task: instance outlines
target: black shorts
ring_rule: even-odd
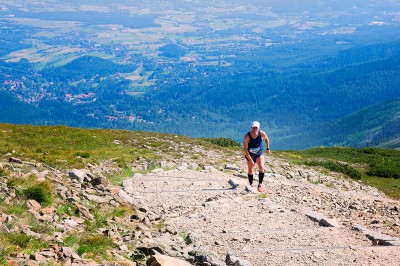
[[[256,163],[257,158],[263,155],[261,154],[257,154],[249,153],[249,154],[251,157],[254,163],[255,161]],[[246,160],[248,161],[250,160],[246,157],[248,156],[245,156]]]

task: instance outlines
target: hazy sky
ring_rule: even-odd
[[[13,4],[21,6],[25,4],[31,7],[44,7],[43,2],[46,5],[53,5],[56,3],[61,3],[80,6],[84,5],[99,6],[111,6],[123,8],[123,6],[134,6],[152,9],[158,9],[158,7],[176,9],[174,8],[201,9],[215,7],[230,9],[245,6],[250,6],[264,8],[270,8],[275,12],[295,12],[314,11],[318,12],[335,11],[346,11],[359,8],[362,9],[385,9],[389,12],[393,11],[393,7],[397,7],[397,11],[399,10],[400,0],[352,0],[348,1],[340,0],[249,0],[245,1],[241,0],[158,0],[72,0],[44,0],[35,2],[20,0],[14,1],[0,1],[0,6],[4,4],[6,5]]]

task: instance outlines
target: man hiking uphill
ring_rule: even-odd
[[[257,120],[251,123],[251,131],[247,133],[244,137],[244,151],[245,157],[247,161],[248,173],[248,177],[249,183],[252,187],[253,181],[255,164],[256,165],[257,163],[259,172],[258,177],[258,192],[261,192],[261,185],[263,181],[264,175],[264,165],[265,161],[263,153],[264,152],[263,145],[263,140],[265,141],[266,147],[266,153],[270,156],[270,145],[269,140],[267,135],[264,131],[260,130],[260,124]]]

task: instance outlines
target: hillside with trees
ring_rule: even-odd
[[[331,146],[335,145],[357,147],[381,147],[395,149],[400,149],[399,141],[400,133],[400,125],[399,121],[400,111],[400,100],[394,100],[371,106],[339,119],[326,123],[322,124],[286,138],[285,141],[292,143],[292,147],[301,149],[301,145],[305,143],[310,147],[319,146]]]

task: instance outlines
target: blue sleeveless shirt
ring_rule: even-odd
[[[262,155],[263,153],[263,141],[260,132],[258,132],[258,136],[256,138],[252,138],[251,133],[252,132],[248,132],[247,134],[249,137],[248,149],[249,153],[253,154]]]

